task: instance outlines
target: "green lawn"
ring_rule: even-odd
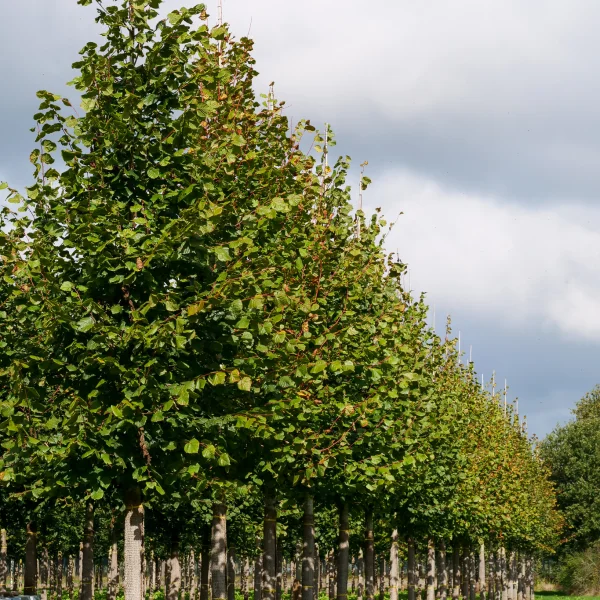
[[[600,600],[600,596],[570,596],[566,595],[562,592],[548,591],[535,591],[535,599],[542,599],[546,598],[549,600]]]

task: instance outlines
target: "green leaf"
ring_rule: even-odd
[[[155,179],[159,177],[160,176],[160,172],[157,168],[153,167],[149,169],[148,169],[147,173],[148,175],[151,179]]]
[[[251,391],[252,381],[249,377],[243,377],[239,382],[238,380],[237,386],[240,390],[245,391]]]
[[[327,366],[327,362],[323,361],[324,360],[318,360],[310,372],[314,374],[316,374],[322,372]]]
[[[71,290],[73,287],[73,283],[68,281],[66,281],[61,284],[60,289],[63,291],[71,291]]]
[[[343,367],[341,361],[337,360],[331,363],[329,367],[331,371],[335,372],[339,372],[343,370]]]
[[[76,329],[81,332],[84,333],[92,329],[95,323],[94,317],[89,316],[82,319],[76,324]]]
[[[210,459],[214,457],[216,453],[216,449],[214,445],[210,444],[209,444],[204,447],[204,448],[202,452],[202,456],[205,458]]]
[[[236,328],[241,329],[245,329],[249,327],[249,319],[246,317],[242,317],[236,324]]]
[[[104,492],[102,489],[98,489],[93,492],[90,495],[91,498],[96,501],[101,500],[104,496]]]
[[[199,450],[199,446],[200,446],[199,442],[197,439],[193,438],[185,444],[184,451],[188,454],[197,454]]]
[[[230,257],[229,248],[225,246],[222,246],[215,248],[215,254],[218,260],[222,262],[224,262],[230,260]]]
[[[223,452],[219,455],[218,460],[217,462],[219,466],[229,466],[231,463],[230,458],[228,454]]]
[[[226,379],[226,373],[221,371],[222,372],[218,372],[214,373],[208,377],[209,382],[214,386],[221,385],[225,383]]]

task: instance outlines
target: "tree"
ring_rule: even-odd
[[[558,427],[544,439],[541,445],[541,456],[550,470],[550,476],[557,489],[558,504],[566,519],[569,533],[567,547],[582,549],[600,539],[600,386],[597,386],[577,403],[573,411],[575,419],[563,426]]]

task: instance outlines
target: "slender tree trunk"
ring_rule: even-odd
[[[62,598],[63,571],[63,557],[62,552],[59,551],[57,557],[57,562],[56,585],[56,592],[59,600]]]
[[[94,594],[94,557],[93,553],[94,531],[94,509],[93,504],[88,502],[86,505],[86,509],[84,525],[84,536],[82,557],[81,578],[81,600],[93,600]]]
[[[521,554],[519,553],[517,565],[517,600],[524,600],[524,572],[525,566]]]
[[[262,600],[262,571],[263,573],[262,564],[263,557],[261,553],[256,558],[254,562],[254,600]]]
[[[373,512],[371,508],[368,508],[365,514],[365,577],[366,599],[369,600],[374,600],[374,574],[375,567],[374,544],[373,521]]]
[[[435,574],[435,547],[434,542],[431,538],[428,542],[427,567],[427,588],[426,596],[427,600],[435,600],[435,586],[434,582]]]
[[[227,596],[228,600],[235,600],[235,565],[236,553],[235,548],[232,544],[229,548],[227,558],[227,563],[228,567],[227,572]]]
[[[357,600],[363,600],[364,596],[364,556],[363,549],[360,549],[357,563],[358,579]]]
[[[394,529],[392,533],[392,541],[390,553],[390,586],[389,590],[390,600],[398,600],[399,565],[398,542],[398,530]]]
[[[480,600],[486,600],[486,570],[485,549],[485,545],[481,542],[479,550],[479,559],[478,563],[479,585]]]
[[[265,493],[265,499],[263,529],[263,568],[264,572],[263,583],[262,600],[275,600],[276,588],[276,521],[277,517],[276,502],[274,496],[269,493]]]
[[[315,579],[313,589],[314,591],[313,596],[314,600],[318,600],[319,593],[321,588],[321,569],[320,552],[319,547],[317,543],[315,543],[315,551],[314,555],[315,565]]]
[[[1,529],[0,532],[0,586],[6,589],[7,587],[8,572],[7,555],[7,534],[6,529]]]
[[[501,578],[502,600],[508,600],[508,587],[507,564],[506,551],[504,547],[501,547],[500,552],[500,562]]]
[[[67,570],[66,579],[67,591],[71,600],[73,600],[74,584],[74,566],[75,560],[72,555],[68,555],[67,560]]]
[[[473,552],[469,552],[469,560],[470,594],[470,600],[477,600],[477,594],[478,592],[476,584],[477,577],[476,576],[476,564],[475,555]]]
[[[226,527],[226,507],[223,503],[215,502],[213,506],[212,534],[211,539],[211,561],[212,583],[212,600],[225,600],[227,596],[226,583],[226,560],[227,550]]]
[[[208,528],[203,533],[202,539],[201,560],[201,565],[200,600],[209,600],[210,595],[209,582],[210,560],[210,534]]]
[[[83,541],[81,541],[79,545],[79,551],[78,555],[79,565],[79,575],[78,573],[79,578],[78,587],[79,595],[80,599],[82,597],[83,575],[82,577],[83,569]]]
[[[335,596],[335,584],[334,561],[334,554],[332,549],[328,554],[327,562],[328,572],[328,594],[329,600],[334,600]]]
[[[453,600],[457,600],[459,598],[460,594],[461,570],[460,567],[460,552],[458,547],[455,542],[453,546],[453,589],[452,596]]]
[[[137,488],[132,488],[125,493],[126,512],[124,526],[124,574],[123,583],[125,600],[143,600],[142,567],[142,558],[144,543],[144,512],[141,495],[141,490]],[[85,567],[83,571],[85,577]]]
[[[277,540],[276,549],[276,585],[275,600],[282,600],[282,594],[284,585],[283,576],[283,551],[281,543]]]
[[[314,570],[314,553],[315,541],[314,526],[313,497],[307,494],[304,504],[303,535],[302,579],[302,600],[313,600],[313,589],[315,581]]]
[[[509,592],[510,592],[509,596],[510,600],[516,600],[517,593],[516,584],[516,575],[517,577],[516,568],[516,555],[513,550],[510,555],[509,572]]]
[[[37,529],[34,523],[30,522],[27,526],[27,538],[25,550],[25,562],[24,585],[24,595],[33,595],[37,594]]]
[[[380,569],[379,578],[379,600],[385,600],[385,582],[386,562],[384,557],[380,557],[379,562],[379,571]]]
[[[155,582],[155,586],[153,590],[155,592],[160,591],[162,584],[162,580],[163,562],[157,558],[155,561],[155,575],[156,573]]]
[[[190,590],[190,600],[196,600],[197,594],[197,566],[196,555],[193,549],[190,554]]]
[[[439,580],[440,600],[447,600],[448,580],[448,574],[446,556],[446,547],[444,541],[439,541],[439,569],[440,571]]]
[[[337,578],[337,600],[347,600],[348,584],[349,548],[349,507],[346,501],[339,508],[339,542],[338,555]]]
[[[300,582],[302,581],[303,565],[303,542],[298,542],[296,548],[296,563],[295,578]]]
[[[469,579],[469,575],[468,556],[469,554],[467,550],[463,548],[460,557],[461,574],[462,590],[462,597],[466,600],[470,599]]]
[[[40,569],[41,595],[41,600],[47,600],[48,595],[49,579],[49,557],[47,547],[44,547],[42,551],[42,557],[40,563]]]
[[[179,537],[173,536],[171,543],[171,550],[167,565],[167,569],[169,574],[166,600],[178,600],[181,591],[182,577],[180,560],[179,555]]]
[[[410,538],[408,540],[408,548],[407,552],[408,570],[407,576],[408,582],[408,600],[415,600],[416,596],[416,583],[415,578],[416,574],[415,551],[414,539]]]
[[[117,595],[118,589],[119,574],[118,569],[118,544],[117,531],[113,523],[111,526],[111,546],[109,554],[108,590],[107,591],[107,600],[115,600]]]
[[[248,582],[250,570],[249,558],[248,560],[247,556],[244,560],[241,575],[241,582],[242,592],[244,600],[249,600],[249,589]]]

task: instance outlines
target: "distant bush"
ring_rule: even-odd
[[[585,550],[567,555],[563,560],[558,576],[558,582],[562,589],[568,593],[580,595],[587,594],[596,594],[600,593],[600,542],[597,542]]]

